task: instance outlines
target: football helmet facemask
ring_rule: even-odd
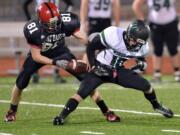
[[[49,32],[53,32],[57,30],[58,26],[62,25],[61,24],[61,18],[60,13],[57,7],[54,3],[49,2],[45,2],[41,4],[40,5],[37,10],[38,17],[40,21],[40,22],[43,26],[43,28]]]
[[[126,31],[126,39],[125,37],[127,44],[126,46],[128,50],[132,51],[136,51],[141,50],[139,49],[143,46],[141,45],[145,45],[149,36],[150,31],[148,26],[142,21],[140,20],[135,20],[137,21],[132,22],[128,27]]]

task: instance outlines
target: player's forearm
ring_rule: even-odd
[[[89,63],[92,68],[95,64],[95,49],[94,49],[92,44],[90,43],[89,43],[86,49],[86,52]]]
[[[137,10],[133,12],[136,14],[134,15],[138,18],[136,19],[143,20],[145,19],[143,11],[140,9],[136,9],[138,10],[134,9]]]
[[[85,23],[87,21],[88,7],[88,0],[81,0],[80,14],[80,17],[81,23]]]
[[[88,12],[88,0],[81,0],[80,14],[81,30],[82,29],[84,31],[86,31],[87,22]]]
[[[77,38],[81,43],[86,44],[88,43],[88,38],[86,34],[82,31],[81,30],[76,32],[72,35]]]
[[[142,7],[144,3],[144,0],[135,0],[133,3],[132,8],[136,17],[138,18],[136,19],[144,20],[145,18],[145,17]]]
[[[31,47],[31,53],[32,57],[35,62],[43,64],[50,65],[52,64],[52,59],[49,58],[45,56],[41,55],[41,51],[40,48],[35,47]]]
[[[32,57],[35,62],[47,65],[52,65],[52,62],[53,60],[49,58],[42,55],[37,56],[33,56],[32,54]]]
[[[113,15],[115,26],[119,26],[120,21],[120,17],[121,13],[120,15],[121,10],[120,12],[121,8],[119,0],[115,0],[113,4],[113,10],[112,8],[113,12]]]

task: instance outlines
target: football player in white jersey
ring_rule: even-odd
[[[134,0],[133,6],[132,7],[134,11],[137,18],[142,20],[146,19],[142,8],[144,4],[147,4],[148,8],[148,15],[147,19],[149,22],[152,34],[151,33],[151,37],[154,47],[154,55],[153,59],[154,71],[154,79],[152,79],[156,82],[160,82],[161,80],[161,72],[162,62],[163,48],[166,43],[166,45],[168,50],[171,57],[172,67],[173,65],[174,71],[175,81],[176,81],[180,82],[180,68],[179,70],[180,64],[178,50],[178,39],[179,35],[178,30],[178,23],[176,10],[175,5],[175,0]]]
[[[161,105],[158,101],[154,90],[150,83],[144,78],[140,75],[135,72],[138,71],[143,71],[147,66],[145,61],[145,57],[148,52],[148,45],[147,41],[149,34],[149,28],[145,25],[143,21],[137,20],[130,24],[127,30],[118,27],[112,26],[107,28],[100,33],[94,34],[89,41],[89,45],[88,45],[86,50],[89,62],[92,69],[89,73],[84,79],[81,83],[80,87],[77,93],[71,97],[60,114],[60,115],[54,118],[53,125],[61,125],[64,123],[64,119],[73,111],[75,110],[81,100],[85,99],[93,90],[99,86],[104,83],[111,83],[116,84],[122,86],[126,88],[132,88],[143,92],[145,97],[152,105],[153,109],[168,118],[173,118],[173,112],[169,109]],[[124,66],[125,61],[134,57],[137,61],[137,64],[133,67],[129,69]],[[99,52],[96,56],[97,50]]]
[[[88,35],[95,32],[100,32],[104,29],[110,26],[111,26],[111,20],[113,15],[114,25],[117,26],[118,26],[120,21],[120,4],[119,0],[81,0],[80,16],[81,22],[81,27],[84,31],[88,33]]]

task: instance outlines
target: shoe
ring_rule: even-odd
[[[7,122],[12,122],[16,120],[16,112],[14,112],[11,110],[9,110],[6,115],[4,121]]]
[[[63,79],[60,79],[60,83],[66,83],[67,81]]]
[[[116,115],[113,111],[108,111],[108,112],[104,114],[106,118],[107,121],[112,122],[120,122],[120,117]]]
[[[65,84],[63,83],[67,83],[67,81],[59,77],[58,78],[54,78],[54,82],[57,84],[60,83]]]
[[[175,80],[176,82],[180,82],[180,76],[175,76]]]
[[[152,83],[161,83],[162,82],[161,77],[155,77],[151,80],[149,81]]]
[[[167,118],[171,118],[175,115],[174,114],[171,109],[168,108],[162,105],[161,105],[156,108],[154,108],[155,111],[161,114]]]
[[[64,119],[59,116],[56,116],[53,120],[53,125],[63,125],[64,123]]]
[[[36,73],[35,72],[32,76],[32,81],[34,84],[38,84],[39,82],[39,78],[40,78],[38,74]]]
[[[180,82],[180,71],[176,71],[174,74],[174,78],[176,82]]]
[[[53,75],[54,81],[54,83],[66,83],[67,81],[63,79],[60,75],[55,72]]]

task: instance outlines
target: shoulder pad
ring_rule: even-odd
[[[100,33],[101,41],[104,45],[111,48],[112,47],[116,45],[119,39],[118,35],[117,34],[118,30],[117,32],[118,28],[114,26],[111,26],[105,29]]]
[[[32,20],[28,22],[24,25],[24,31],[25,37],[27,35],[31,36],[29,35],[34,35],[38,33],[39,33],[40,29],[40,25],[38,21],[36,20]]]
[[[41,34],[40,33],[40,25],[38,21],[39,20],[32,20],[28,22],[27,22],[24,27],[24,35],[26,39],[29,44],[39,44],[35,42],[39,41],[38,40]]]
[[[62,21],[65,31],[67,34],[68,35],[70,36],[71,35],[78,29],[80,29],[80,24],[79,19],[77,15],[69,12],[64,12],[66,13],[61,13]]]

